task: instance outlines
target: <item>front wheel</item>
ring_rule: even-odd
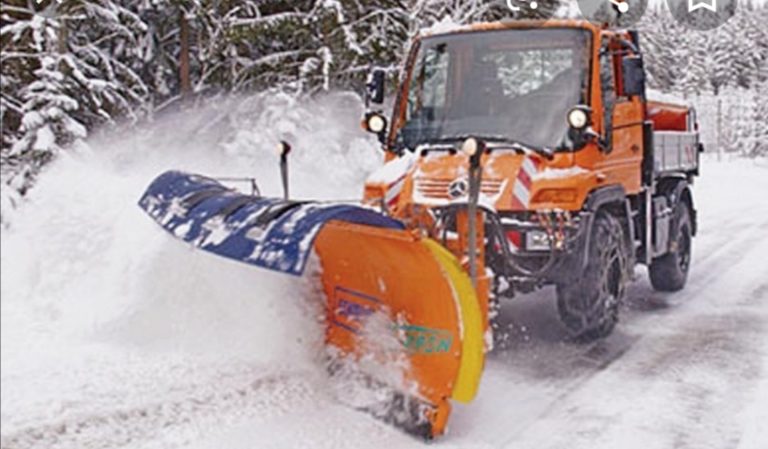
[[[673,239],[669,252],[653,260],[649,268],[650,281],[654,289],[658,291],[672,292],[681,290],[686,284],[691,258],[692,236],[692,230],[689,207],[682,201],[677,203],[675,213],[675,228],[671,234]]]
[[[589,241],[588,254],[588,262],[585,270],[576,282],[557,285],[557,305],[561,320],[578,340],[585,342],[602,338],[610,334],[618,320],[619,307],[623,297],[627,280],[626,273],[627,255],[622,226],[616,218],[606,213],[600,213],[595,217]]]

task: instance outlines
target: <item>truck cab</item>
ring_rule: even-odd
[[[625,285],[633,276],[636,262],[649,265],[653,286],[661,290],[677,290],[683,287],[690,263],[691,236],[695,234],[695,213],[690,186],[698,170],[699,141],[693,111],[685,106],[648,101],[640,42],[637,32],[602,28],[586,21],[555,20],[483,23],[420,36],[414,41],[403,70],[390,120],[374,107],[383,94],[383,73],[372,72],[369,85],[372,108],[366,114],[363,126],[379,135],[387,163],[366,182],[364,199],[437,239],[468,264],[478,265],[477,288],[487,293],[490,308],[500,299],[549,284],[556,284],[561,318],[577,338],[592,339],[608,335],[615,325]],[[466,217],[458,212],[471,196],[470,155],[461,150],[469,140],[482,146],[476,201],[480,210],[477,256],[468,261]]]

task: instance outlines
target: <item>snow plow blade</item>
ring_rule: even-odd
[[[199,248],[231,259],[297,276],[303,273],[312,249],[319,257],[323,289],[326,297],[326,343],[335,360],[344,366],[352,366],[392,393],[385,405],[375,404],[360,406],[376,416],[420,436],[431,438],[443,433],[450,413],[450,399],[468,403],[475,396],[484,362],[482,318],[480,308],[469,278],[453,255],[434,241],[405,230],[402,223],[373,210],[353,205],[287,201],[241,194],[205,177],[172,171],[155,178],[138,204],[167,231]]]

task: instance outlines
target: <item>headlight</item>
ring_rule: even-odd
[[[290,144],[289,144],[285,141],[281,141],[277,144],[276,148],[277,154],[281,156],[286,155],[290,152],[291,148]]]
[[[550,249],[550,240],[549,236],[546,232],[542,231],[529,231],[525,233],[525,238],[526,244],[525,249],[529,251],[541,251]]]
[[[581,108],[577,108],[571,109],[567,116],[568,125],[577,130],[583,129],[587,126],[589,118],[587,111]]]
[[[371,114],[367,120],[367,127],[369,131],[375,133],[379,133],[383,132],[386,128],[387,123],[385,118],[379,114]]]
[[[470,137],[465,140],[462,145],[461,149],[467,156],[471,157],[475,155],[479,150],[480,144],[476,138]]]

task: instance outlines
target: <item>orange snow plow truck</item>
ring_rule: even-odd
[[[702,149],[692,108],[648,100],[640,41],[637,32],[601,28],[585,21],[550,21],[487,22],[420,36],[414,41],[402,72],[392,115],[388,118],[379,110],[384,101],[385,72],[374,68],[369,77],[364,128],[378,136],[387,162],[367,179],[362,204],[297,201],[287,197],[287,143],[280,144],[285,196],[279,200],[239,193],[211,178],[170,171],[155,179],[139,203],[164,229],[202,249],[254,265],[300,276],[313,249],[325,296],[329,372],[340,376],[362,372],[366,384],[387,391],[375,401],[355,405],[428,439],[444,433],[452,401],[470,402],[478,390],[485,354],[493,346],[493,318],[500,301],[546,285],[556,285],[557,311],[577,342],[606,337],[616,325],[624,292],[637,264],[646,264],[654,289],[673,292],[684,287],[690,266],[692,238],[696,233],[696,214],[691,189]]]

